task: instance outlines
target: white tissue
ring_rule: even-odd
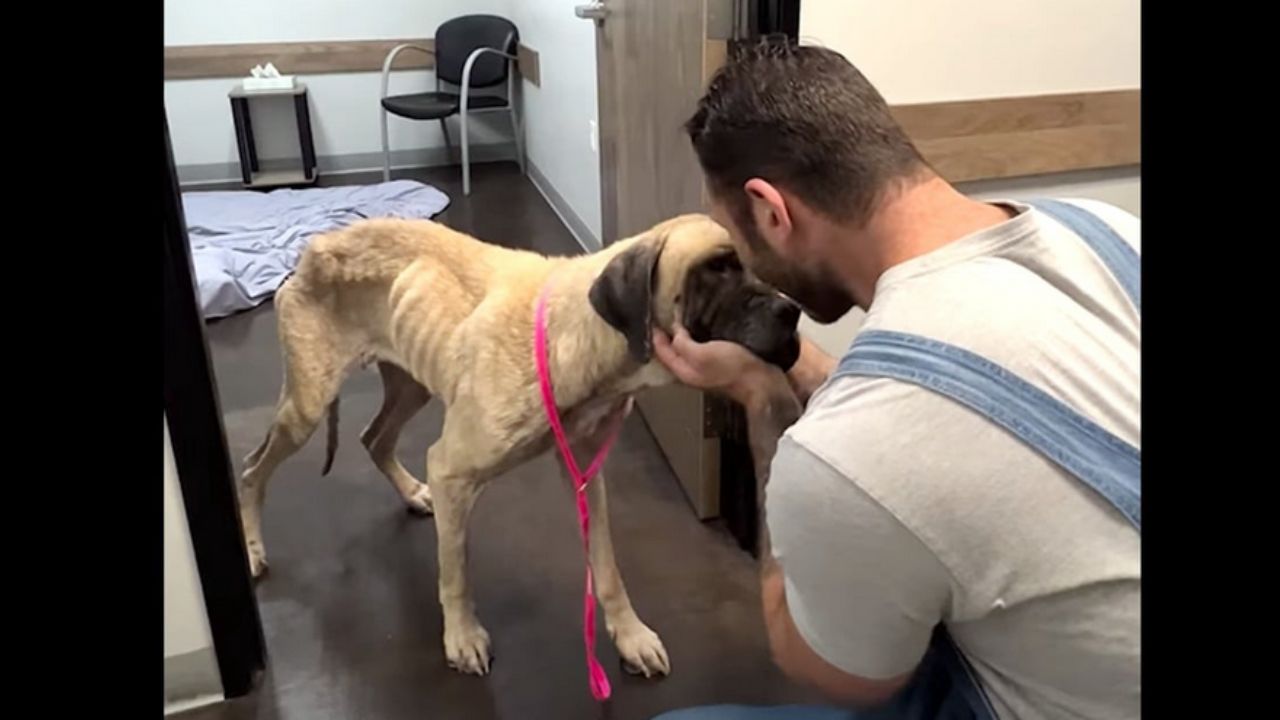
[[[260,64],[253,67],[250,71],[250,76],[257,78],[278,78],[282,77],[277,68],[269,61],[265,67]]]
[[[273,63],[269,62],[264,65],[255,65],[249,72],[250,77],[244,78],[241,83],[244,90],[249,91],[284,90],[295,88],[294,76],[283,76]]]

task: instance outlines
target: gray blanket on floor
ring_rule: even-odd
[[[215,319],[254,307],[269,299],[293,270],[312,236],[342,227],[364,218],[385,217],[429,219],[449,206],[449,197],[435,188],[415,181],[396,181],[372,185],[278,190],[267,193],[248,191],[184,192],[183,203],[199,294],[205,319]]]

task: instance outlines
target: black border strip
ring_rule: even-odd
[[[239,697],[252,690],[265,664],[265,645],[242,534],[235,486],[200,306],[198,299],[166,113],[165,118],[163,358],[164,407],[224,693],[227,698]]]
[[[778,34],[783,35],[793,42],[798,41],[799,32],[800,0],[750,0],[750,35],[754,37]]]

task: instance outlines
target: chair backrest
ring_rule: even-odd
[[[515,54],[518,43],[518,30],[512,22],[500,16],[479,14],[456,17],[440,25],[434,40],[437,77],[446,82],[460,87],[466,59],[478,48],[485,47]],[[486,53],[478,58],[471,69],[470,88],[482,88],[495,86],[506,81],[508,73],[508,60],[496,55]]]

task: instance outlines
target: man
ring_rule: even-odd
[[[932,171],[892,117],[883,98],[847,60],[828,49],[772,44],[746,49],[714,78],[687,126],[713,201],[713,216],[729,230],[747,268],[799,303],[818,323],[833,323],[856,305],[868,311],[852,352],[838,363],[806,341],[798,364],[785,376],[731,343],[695,344],[683,330],[654,336],[657,355],[684,383],[728,395],[746,407],[754,436],[777,442],[766,489],[761,601],[774,660],[792,677],[823,689],[839,708],[698,708],[670,713],[671,718],[831,717],[1130,718],[1139,717],[1140,485],[1138,219],[1098,202],[986,203],[967,198]]]

